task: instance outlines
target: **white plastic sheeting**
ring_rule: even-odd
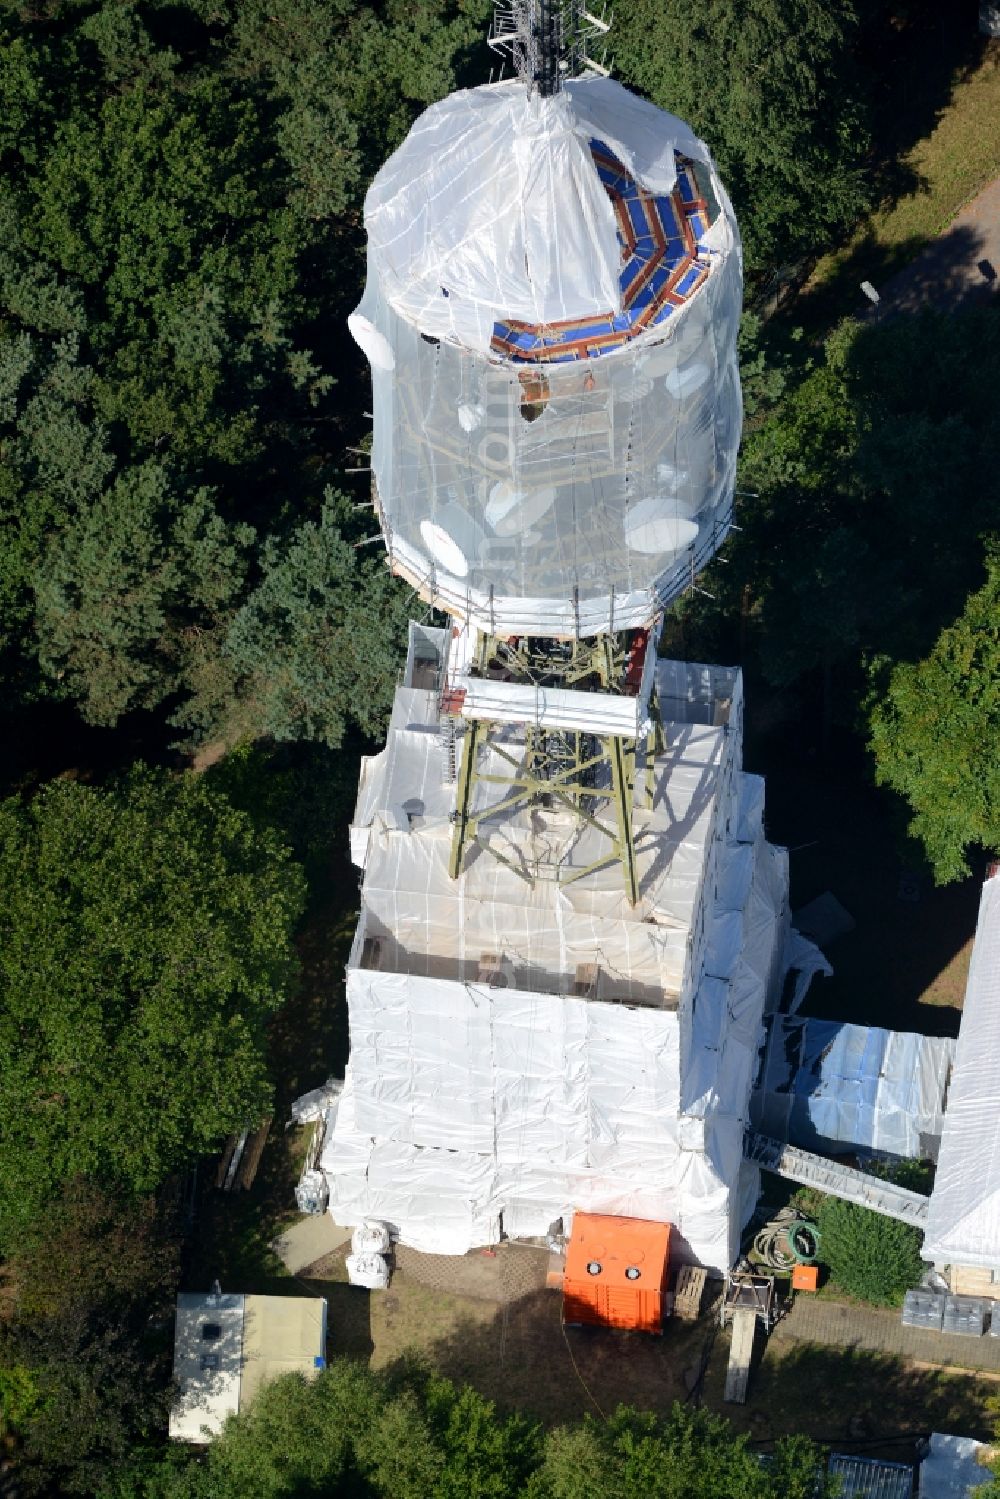
[[[343,1084],[342,1080],[331,1077],[323,1085],[304,1094],[292,1102],[290,1113],[291,1123],[302,1125],[322,1118],[342,1092]]]
[[[955,1049],[953,1040],[815,1019],[777,1016],[770,1018],[759,1083],[750,1106],[753,1127],[762,1134],[817,1153],[836,1153],[837,1147],[853,1147],[864,1153],[888,1154],[903,1158],[919,1158],[935,1154],[942,1129],[944,1105]]]
[[[784,962],[786,972],[793,976],[789,990],[781,995],[781,1009],[794,1016],[802,1005],[814,977],[820,974],[827,977],[833,976],[833,967],[818,946],[795,928],[790,927],[786,943]]]
[[[352,1049],[347,1084],[322,1157],[336,1221],[352,1225],[370,1216],[386,1220],[402,1241],[429,1252],[459,1253],[500,1236],[544,1235],[553,1220],[583,1209],[670,1220],[677,1227],[679,1253],[721,1271],[733,1261],[742,1223],[756,1195],[756,1173],[742,1161],[742,1142],[765,1002],[778,991],[787,918],[787,860],[762,839],[759,781],[739,773],[741,688],[738,675],[663,662],[662,696],[708,723],[667,723],[668,741],[641,859],[641,905],[628,907],[617,862],[562,888],[551,875],[529,884],[483,853],[452,883],[446,866],[453,788],[442,782],[431,693],[400,689],[381,773],[362,784],[356,821],[370,819],[363,911],[347,977]],[[504,823],[507,852],[538,838],[534,810]],[[573,995],[578,964],[598,965],[597,998]],[[405,832],[377,810],[390,801],[414,808]],[[498,985],[479,981],[479,961],[486,952],[502,959]]]
[[[620,310],[619,275],[621,256],[614,211],[591,157],[589,141],[600,138],[648,191],[667,195],[676,183],[675,151],[710,166],[709,152],[684,123],[607,79],[571,80],[552,98],[528,93],[519,80],[454,93],[423,112],[402,145],[380,170],[365,199],[365,221],[373,263],[394,309],[425,332],[486,352],[496,320],[509,317],[537,325]]]
[[[991,1481],[992,1473],[979,1460],[980,1454],[986,1455],[987,1445],[972,1438],[934,1432],[930,1436],[928,1453],[918,1468],[918,1499],[969,1499],[977,1488]]]
[[[461,713],[463,718],[492,722],[532,723],[541,727],[567,729],[595,734],[637,738],[645,734],[648,721],[648,693],[644,702],[641,696],[627,697],[623,695],[546,687],[466,676],[459,679],[458,684],[465,692]]]
[[[1000,875],[995,875],[984,884],[936,1176],[930,1200],[923,1252],[924,1258],[942,1264],[1000,1267]]]
[[[369,255],[367,290],[352,324],[372,364],[374,431],[372,466],[391,565],[429,601],[494,633],[584,634],[643,625],[686,586],[725,538],[729,527],[742,415],[736,348],[742,292],[741,254],[735,218],[703,144],[680,122],[607,80],[575,80],[551,100],[528,95],[520,81],[458,93],[428,109],[374,180],[366,202]],[[708,180],[717,218],[697,243],[708,277],[668,318],[600,357],[543,364],[513,362],[489,347],[496,318],[561,319],[583,312],[614,315],[621,255],[611,206],[588,149],[596,132],[653,192],[674,183],[676,149],[697,162]],[[535,403],[527,388],[542,375],[545,398]]]
[[[388,1287],[390,1280],[390,1271],[387,1261],[382,1254],[374,1252],[353,1252],[345,1258],[349,1284],[371,1290],[383,1290]]]
[[[475,979],[482,953],[503,953],[519,986],[569,993],[579,964],[597,962],[601,971],[599,998],[674,1004],[701,962],[707,937],[701,886],[714,881],[720,839],[727,825],[745,816],[742,799],[731,796],[741,734],[741,687],[738,678],[700,675],[706,692],[721,687],[728,724],[666,723],[667,749],[656,761],[654,806],[650,812],[638,795],[633,814],[641,899],[635,909],[627,902],[620,863],[610,855],[602,867],[570,884],[556,883],[556,868],[566,876],[609,853],[607,839],[566,812],[533,807],[481,823],[481,837],[525,875],[475,849],[468,855],[462,880],[448,878],[455,786],[447,780],[435,694],[417,689],[397,690],[384,759],[364,770],[352,830],[354,844],[365,853],[364,909],[355,946],[355,961],[365,937],[381,941],[383,966],[433,977]],[[484,773],[511,774],[511,766],[499,753],[486,751],[482,764]],[[474,808],[485,813],[501,792],[486,782],[478,788]],[[500,748],[516,757],[523,736],[513,726]],[[744,796],[756,809],[759,830],[758,782],[744,777]],[[737,939],[734,930],[717,934],[720,948]],[[721,716],[700,704],[694,711]],[[691,666],[692,682],[704,670]]]

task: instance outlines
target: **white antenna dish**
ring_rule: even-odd
[[[486,535],[472,517],[455,504],[448,504],[443,507],[436,517],[424,519],[420,524],[419,531],[425,546],[432,559],[446,572],[457,578],[467,578],[471,565],[477,561]]]
[[[697,539],[699,529],[698,524],[677,514],[677,502],[671,497],[655,496],[639,502],[628,514],[625,521],[625,543],[631,551],[649,555],[675,553],[685,549]]]
[[[388,340],[367,317],[356,312],[349,315],[347,321],[349,330],[355,341],[365,354],[373,368],[390,373],[395,367],[395,358]]]

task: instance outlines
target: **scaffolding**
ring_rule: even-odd
[[[646,652],[652,649],[647,631],[564,642],[527,638],[510,641],[484,635],[480,641],[474,670],[480,680],[494,678],[512,686],[528,686],[535,692],[567,689],[574,695],[567,723],[546,723],[543,709],[537,723],[526,723],[516,754],[504,743],[499,722],[471,717],[465,728],[458,781],[449,872],[454,880],[460,876],[468,848],[475,844],[509,866],[520,878],[555,878],[568,885],[617,860],[631,906],[640,900],[633,813],[637,782],[641,781],[643,805],[653,809],[656,756],[666,744],[654,690],[642,697],[646,728],[642,737],[594,732],[585,727],[592,715],[586,689],[608,694],[623,685],[627,694],[640,699]],[[605,845],[591,862],[573,868],[552,870],[538,863],[532,872],[508,859],[483,832],[483,825],[532,806],[563,809],[598,834]],[[465,686],[453,687],[442,696],[442,707],[460,719],[474,675]],[[487,791],[476,812],[477,791]]]

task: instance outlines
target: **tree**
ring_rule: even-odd
[[[67,782],[53,783],[27,804],[13,799],[0,805],[0,863],[5,900],[0,920],[0,1137],[0,1246],[14,1246],[59,1183],[81,1174],[143,1192],[265,1110],[269,1095],[264,1049],[266,1018],[281,1005],[296,975],[291,936],[303,900],[302,877],[275,833],[258,829],[202,779],[174,779],[139,768],[119,787],[105,791]]]
[[[396,1496],[443,1499],[602,1499],[721,1499],[826,1499],[832,1491],[824,1475],[822,1450],[803,1437],[778,1441],[771,1466],[762,1467],[745,1436],[737,1436],[725,1419],[676,1405],[666,1418],[622,1407],[604,1422],[589,1420],[542,1435],[538,1427],[519,1416],[503,1416],[472,1389],[461,1388],[410,1365],[385,1376],[339,1358],[310,1384],[292,1376],[264,1389],[249,1410],[232,1419],[210,1448],[204,1463],[166,1464],[136,1474],[132,1484],[116,1490],[117,1499],[237,1499],[251,1492],[263,1499],[288,1499],[297,1494]]]
[[[637,0],[615,13],[615,60],[623,80],[642,89],[659,105],[689,121],[710,146],[737,211],[751,270],[760,271],[817,253],[858,218],[868,205],[865,165],[868,135],[862,85],[852,54],[857,12],[851,0],[719,0],[707,7],[696,0],[677,0],[667,11],[655,0]]]
[[[529,1488],[532,1499],[602,1499],[610,1493],[622,1499],[670,1499],[679,1494],[688,1499],[718,1499],[722,1494],[737,1499],[812,1499],[824,1499],[830,1492],[820,1448],[804,1438],[785,1439],[777,1443],[772,1467],[762,1468],[745,1435],[736,1435],[727,1421],[704,1410],[694,1410],[675,1404],[666,1419],[621,1406],[603,1423],[588,1417],[580,1425],[555,1430],[547,1439],[543,1461]]]
[[[91,721],[111,725],[124,713],[166,703],[195,738],[259,733],[273,716],[281,733],[339,735],[336,723],[367,695],[372,677],[337,672],[343,702],[309,703],[319,690],[286,662],[284,700],[265,703],[251,694],[260,670],[252,616],[282,599],[315,527],[324,527],[322,496],[363,427],[363,360],[344,327],[365,275],[359,208],[366,182],[423,106],[467,75],[489,11],[483,0],[392,0],[373,9],[349,0],[252,0],[245,5],[104,0],[82,7],[55,3],[7,9],[0,26],[0,673],[15,700],[69,696]],[[385,580],[366,556],[337,562],[338,577],[372,593],[373,614],[386,603]],[[226,652],[230,626],[246,606],[235,634],[239,671]]]
[[[717,601],[685,600],[680,612],[706,636],[719,636],[732,619],[743,618],[747,640],[766,676],[778,686],[822,682],[827,730],[839,702],[840,719],[853,725],[868,714],[873,683],[881,694],[893,663],[924,659],[944,625],[955,619],[981,581],[983,536],[1000,530],[1000,438],[992,411],[991,393],[1000,379],[1000,311],[986,306],[946,315],[931,312],[871,326],[848,320],[829,336],[819,359],[808,355],[797,370],[781,369],[786,389],[748,424],[740,463],[738,532],[727,545],[726,564],[709,568],[705,587]],[[763,389],[754,368],[755,395]]]
[[[909,831],[922,842],[939,884],[968,875],[967,852],[971,845],[1000,851],[1000,759],[995,748],[1000,740],[1000,551],[987,555],[987,583],[970,597],[960,618],[942,632],[929,655],[917,663],[902,663],[892,668],[885,693],[875,698],[871,720],[871,747],[875,756],[877,780],[906,796],[913,811]]]
[[[286,546],[269,545],[263,554],[264,578],[234,618],[225,648],[240,686],[239,697],[255,735],[268,734],[277,739],[312,738],[334,747],[340,744],[349,720],[371,735],[383,727],[396,682],[409,610],[409,593],[392,579],[381,561],[360,561],[356,547],[343,538],[340,523],[347,502],[329,491],[319,523],[307,522],[295,530]]]
[[[344,828],[349,824],[357,795],[358,755],[312,741],[276,741],[262,739],[245,743],[232,750],[206,772],[209,781],[219,787],[231,804],[252,816],[257,826],[272,826],[305,873],[311,907],[342,892],[331,884],[335,869],[347,856]]]
[[[474,1391],[459,1388],[411,1365],[386,1376],[350,1360],[338,1358],[309,1384],[293,1375],[265,1387],[247,1411],[232,1419],[210,1447],[204,1464],[140,1464],[132,1483],[117,1490],[119,1499],[210,1499],[242,1499],[251,1492],[260,1499],[281,1499],[306,1492],[350,1499],[359,1494],[397,1496],[401,1499],[516,1499],[538,1461],[540,1437],[537,1427],[518,1416],[503,1417]]]
[[[135,707],[152,707],[190,680],[190,654],[214,631],[239,590],[245,571],[245,554],[255,534],[248,526],[227,527],[215,511],[208,491],[201,489],[181,503],[165,468],[152,462],[120,475],[111,488],[61,530],[41,560],[36,585],[40,662],[78,702],[85,720],[108,725]]]
[[[824,1197],[819,1206],[817,1218],[820,1235],[820,1253],[834,1280],[845,1291],[875,1305],[900,1305],[907,1289],[917,1284],[922,1272],[920,1231],[907,1224],[833,1197]]]
[[[10,1400],[11,1379],[0,1376],[0,1392],[6,1384],[12,1424],[21,1444],[19,1483],[25,1493],[99,1493],[116,1471],[134,1462],[135,1448],[156,1431],[166,1417],[170,1354],[169,1315],[179,1272],[178,1244],[171,1214],[151,1198],[132,1200],[116,1197],[81,1179],[66,1182],[42,1207],[21,1241],[10,1271],[16,1293],[13,1311],[0,1328],[0,1360],[22,1373]]]

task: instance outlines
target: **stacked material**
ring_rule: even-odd
[[[350,1284],[372,1290],[387,1289],[391,1273],[388,1258],[391,1241],[389,1230],[384,1223],[366,1219],[353,1232],[351,1244],[351,1254],[345,1259]]]

